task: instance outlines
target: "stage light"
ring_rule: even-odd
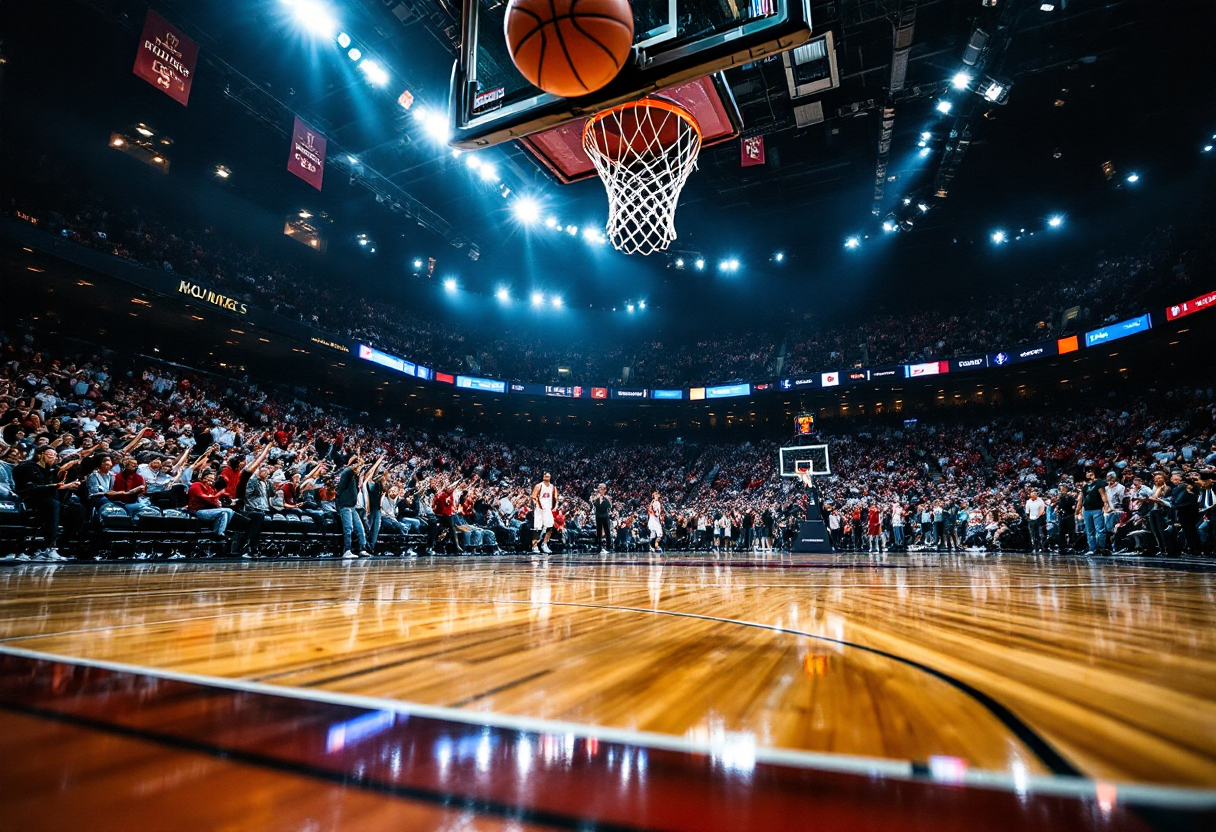
[[[635,305],[631,303],[627,305],[627,311],[632,314],[635,310]]]
[[[936,106],[937,111],[943,114],[949,114],[952,108],[951,102],[944,100],[940,100]]]
[[[344,32],[338,34],[337,41],[340,47],[344,49],[350,46],[352,41],[350,35]]]
[[[918,142],[917,146],[921,148],[923,148],[927,146],[927,142],[924,140],[922,140]]]
[[[724,260],[719,263],[719,271],[729,271],[729,261]]]
[[[530,226],[536,222],[540,216],[540,206],[534,199],[527,197],[523,197],[516,200],[513,204],[513,210],[516,217],[523,223]]]
[[[420,259],[415,259],[413,262],[413,267],[416,269],[421,269],[423,265],[423,261]]]
[[[549,229],[555,229],[559,228],[560,224],[558,220],[554,217],[551,216],[546,219],[545,224]]]
[[[1059,215],[1053,215],[1048,221],[1048,225],[1052,228],[1058,228],[1062,225],[1063,221],[1063,217]]]
[[[533,306],[539,306],[543,304],[545,297],[542,292],[533,292],[531,296],[531,302]]]
[[[359,245],[364,246],[366,247],[369,243],[369,241],[365,238],[360,238],[358,241]]]
[[[329,37],[334,37],[337,25],[334,19],[326,9],[318,3],[311,0],[284,0],[285,4],[292,8],[294,15],[299,23],[307,30],[314,34]]]
[[[996,102],[1001,96],[1005,89],[1003,85],[994,81],[984,90],[983,97],[990,102]]]
[[[577,226],[573,225],[568,225],[565,229],[568,234],[572,236],[577,236],[579,230]]]
[[[1055,9],[1055,2],[1043,2],[1040,6],[1040,10],[1044,12],[1049,12]]]
[[[999,245],[1005,242],[1007,238],[1004,231],[999,230],[991,233],[991,238],[992,242]]]
[[[499,178],[497,174],[495,166],[489,163],[483,163],[478,173],[481,179],[487,182],[497,182]]]
[[[1138,174],[1132,173],[1126,177],[1126,181],[1133,184],[1139,181],[1140,178]]]
[[[932,134],[929,131],[925,131],[920,134],[921,139],[926,141],[930,139]]]
[[[449,292],[455,292],[457,288],[457,281],[452,278],[446,278],[443,283],[445,290]]]
[[[896,225],[890,220],[885,220],[882,225],[884,232],[892,232],[896,230]]]
[[[644,310],[646,309],[646,302],[644,301],[640,301],[638,305],[639,309]]]
[[[911,200],[912,201],[910,197],[904,197],[902,200],[902,204],[906,206],[911,204]]]
[[[703,270],[705,266],[705,259],[698,258],[694,263],[696,270]]]
[[[154,135],[153,131],[142,125],[141,125],[136,128],[136,132],[145,137],[151,137]]]
[[[860,246],[860,239],[855,236],[847,238],[844,244],[846,248],[850,249],[854,249]]]
[[[309,219],[313,216],[310,212],[305,209],[299,211],[298,215],[301,219],[305,219],[305,220]]]
[[[928,213],[929,207],[925,202],[921,202],[917,204],[918,210],[923,213]]]
[[[925,147],[920,150],[920,155],[922,158],[927,156],[931,153],[931,148]]]
[[[466,165],[471,169],[476,170],[480,168],[482,164],[482,162],[480,158],[474,154],[470,153],[465,156]]]
[[[505,287],[499,287],[496,291],[495,296],[501,301],[505,302],[509,301],[510,297],[509,290]]]
[[[351,47],[348,52],[348,56],[351,61],[357,62],[361,59],[362,55],[361,51],[356,47]]]
[[[774,260],[779,263],[784,261],[784,252],[777,252],[774,256]]]
[[[677,258],[675,262],[676,268],[683,268],[685,264],[683,258]]]
[[[965,89],[971,81],[971,77],[968,73],[960,72],[953,76],[952,80],[952,84],[955,89]]]
[[[554,296],[551,300],[552,306],[556,308],[561,308],[563,305],[563,299],[559,296]]]
[[[1211,152],[1213,149],[1213,145],[1209,144],[1203,147],[1203,152]]]
[[[359,65],[359,69],[362,71],[369,82],[376,86],[384,86],[389,80],[389,74],[375,62],[366,58]]]
[[[215,173],[216,176],[222,179],[226,179],[230,177],[232,171],[222,164],[216,166]]]
[[[416,114],[424,132],[434,140],[446,143],[449,132],[449,123],[446,114],[423,109]]]

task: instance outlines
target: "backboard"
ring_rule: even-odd
[[[506,3],[501,0],[463,0],[461,50],[453,70],[449,106],[452,147],[475,149],[537,134],[655,92],[682,89],[668,94],[693,97],[694,116],[733,125],[714,140],[721,141],[738,134],[738,109],[721,81],[691,83],[731,66],[744,64],[800,46],[811,37],[810,0],[633,0],[635,23],[634,58],[606,88],[572,100],[544,93],[525,80],[512,63],[504,35]],[[528,144],[560,181],[575,181],[592,173],[578,164],[567,165],[545,154],[548,147],[559,151],[570,144],[564,135],[551,134]],[[694,110],[703,102],[710,106],[699,113]]]
[[[809,473],[814,476],[829,476],[831,472],[828,449],[828,445],[799,445],[779,448],[779,474],[783,477],[796,477],[804,473]]]

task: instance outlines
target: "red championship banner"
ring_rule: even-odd
[[[763,136],[754,136],[741,139],[741,166],[745,167],[765,164],[765,149]]]
[[[199,45],[150,8],[146,18],[133,70],[134,74],[160,89],[183,105],[187,105],[195,69]]]
[[[317,189],[321,191],[327,139],[296,116],[291,143],[291,152],[287,166],[289,171]]]

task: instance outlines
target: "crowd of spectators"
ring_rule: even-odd
[[[922,362],[987,352],[1039,341],[1136,314],[1153,304],[1162,305],[1211,287],[1195,285],[1194,276],[1207,270],[1216,251],[1215,223],[1201,221],[1183,234],[1170,225],[1153,229],[1118,255],[1105,255],[1089,267],[1065,270],[1058,279],[969,298],[889,310],[871,307],[864,315],[843,318],[811,310],[795,321],[775,320],[770,329],[697,335],[608,339],[600,335],[559,339],[521,327],[491,329],[445,323],[426,313],[319,275],[302,260],[269,254],[210,227],[194,227],[163,212],[149,213],[116,194],[100,194],[74,185],[68,174],[43,158],[14,179],[3,211],[83,245],[199,282],[247,303],[433,367],[520,382],[680,387],[707,383],[795,376],[850,367]]]
[[[643,545],[651,493],[660,493],[668,546],[752,549],[787,543],[802,513],[805,486],[776,472],[777,442],[516,440],[363,419],[258,386],[102,352],[49,355],[29,332],[0,343],[0,500],[19,500],[40,519],[43,558],[59,559],[57,539],[63,533],[82,552],[94,519],[103,512],[184,511],[207,521],[222,540],[235,528],[229,552],[257,557],[259,518],[279,514],[341,517],[346,554],[385,550],[377,532],[385,525],[411,534],[422,551],[529,549],[532,486],[547,472],[558,489],[557,534],[572,543],[594,526],[593,489],[605,482],[613,507],[614,547],[629,549]],[[1213,501],[1211,470],[1216,463],[1216,396],[1212,388],[1192,386],[1155,394],[1004,416],[941,416],[941,424],[912,427],[847,422],[818,440],[829,445],[834,473],[819,480],[829,528],[840,548],[953,547],[1139,549],[1171,554],[1211,552]],[[1109,471],[1111,488],[1099,500],[1087,476],[1105,485]]]

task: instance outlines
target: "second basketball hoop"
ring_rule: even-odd
[[[676,238],[674,216],[681,191],[695,167],[702,144],[702,133],[694,117],[684,108],[663,98],[647,97],[602,111],[588,120],[583,131],[583,148],[605,185],[609,204],[609,214],[605,232],[613,247],[625,253],[648,254],[666,249]]]

